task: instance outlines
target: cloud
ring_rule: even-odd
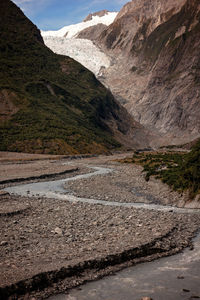
[[[91,0],[93,1],[88,1],[88,3],[87,7],[84,8],[86,9],[90,9],[90,8],[95,10],[98,6],[102,8],[103,8],[107,9],[105,8],[114,7],[112,8],[116,7],[118,11],[124,4],[125,4],[129,1],[127,0],[111,0],[113,1],[109,0]]]
[[[12,1],[19,5],[26,3],[33,2],[33,0],[14,0]]]
[[[29,17],[33,16],[39,13],[43,10],[49,5],[50,5],[53,0],[12,0],[15,4],[19,6]]]
[[[90,6],[94,6],[98,4],[110,4],[111,1],[109,0],[94,0],[90,2]],[[125,4],[129,1],[125,0],[112,0],[112,4],[121,5]]]

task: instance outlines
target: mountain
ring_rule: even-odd
[[[79,28],[72,40],[68,39],[56,40],[51,37],[45,37],[45,42],[55,53],[67,54],[80,62],[96,74],[99,80],[112,91],[114,95],[125,107],[133,117],[152,133],[151,144],[155,145],[182,144],[192,141],[200,136],[200,100],[199,87],[200,81],[199,77],[200,55],[200,8],[198,0],[182,0],[176,1],[168,0],[164,1],[158,0],[134,0],[125,4],[109,25],[99,23],[93,26]],[[92,19],[100,16],[96,13],[88,16],[83,23],[89,23]],[[104,16],[108,11],[103,11],[98,14]]]
[[[50,48],[54,52],[62,55],[66,55],[74,59],[83,65],[91,71],[97,76],[101,75],[103,70],[109,67],[111,63],[110,57],[100,50],[92,41],[92,31],[97,38],[107,26],[111,24],[117,16],[117,12],[110,12],[106,10],[103,10],[98,12],[90,14],[80,23],[72,25],[66,26],[57,31],[41,31],[46,46]],[[90,39],[87,39],[87,35],[89,35]]]
[[[108,16],[114,14],[112,13],[107,10],[102,10],[94,13],[90,13],[84,20],[84,22],[86,22],[90,21],[95,17],[97,16],[101,18],[105,16]]]
[[[111,24],[114,20],[116,17],[118,13],[116,12],[109,12],[105,10],[90,14],[80,23],[67,26],[64,27],[59,30],[55,31],[41,31],[41,33],[43,37],[48,36],[59,37],[74,38],[83,30],[90,27],[95,26],[99,24],[103,24],[107,26]]]
[[[143,130],[141,126],[135,122],[121,105],[116,101],[112,95],[96,78],[92,73],[71,58],[57,55],[45,46],[39,30],[29,21],[18,7],[9,0],[1,0],[0,5],[0,63],[1,67],[0,80],[0,150],[7,151],[19,151],[41,153],[68,154],[77,153],[101,153],[117,147],[124,143],[130,146],[138,145],[137,140],[142,134]]]
[[[99,20],[97,24],[90,26],[88,26],[80,31],[79,32],[76,36],[76,38],[83,39],[87,39],[95,41],[98,37],[109,25],[113,23],[113,22],[117,16],[118,12],[110,12],[107,10],[102,10],[97,12],[89,14],[84,20],[85,23],[86,21],[88,25],[89,24],[88,21],[93,20],[94,17],[98,16],[99,18]],[[107,22],[103,22],[105,15],[106,17]]]
[[[113,62],[111,66],[104,71],[104,76],[101,80],[107,85],[118,99],[122,99],[125,106],[128,110],[141,124],[150,129],[159,136],[152,143],[165,144],[183,143],[194,139],[200,136],[200,9],[199,0],[182,0],[176,1],[168,0],[164,1],[160,0],[133,0],[125,5],[119,13],[113,23],[104,30],[99,36],[96,42],[101,49],[112,58]]]

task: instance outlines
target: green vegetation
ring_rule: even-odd
[[[108,125],[110,120],[120,124],[122,121],[119,116],[120,107],[115,101],[111,93],[96,79],[94,75],[80,64],[69,58],[55,54],[44,45],[39,31],[10,0],[0,0],[0,63],[1,67],[0,78],[0,97],[3,102],[0,114],[0,151],[18,151],[55,154],[92,153],[101,153],[120,146],[115,139],[111,129]],[[15,108],[8,113],[10,106]]]
[[[146,172],[145,178],[148,182],[150,176],[154,176],[159,179],[166,183],[175,190],[180,192],[188,190],[190,198],[194,198],[198,194],[200,194],[200,139],[189,153],[172,152],[142,153],[135,153],[132,158],[126,159],[121,162],[128,163],[136,163],[142,165],[144,169],[143,171]]]

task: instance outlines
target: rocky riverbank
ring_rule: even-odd
[[[185,194],[181,194],[170,189],[168,185],[162,183],[161,181],[151,177],[148,183],[145,179],[145,173],[142,173],[143,167],[136,164],[127,164],[119,163],[113,160],[102,164],[102,165],[110,168],[114,168],[114,172],[107,174],[107,176],[102,175],[84,179],[81,179],[77,181],[71,181],[66,183],[66,189],[70,191],[74,195],[79,197],[103,200],[105,201],[128,202],[126,203],[137,202],[151,204],[171,205],[183,207],[188,200],[188,196]],[[99,163],[102,163],[101,159],[99,158]]]
[[[70,203],[62,199],[54,199],[22,197],[3,195],[0,198],[0,264],[1,268],[0,283],[0,293],[1,299],[7,299],[10,295],[11,299],[30,299],[34,298],[39,299],[47,297],[52,294],[61,292],[78,285],[88,280],[92,280],[114,272],[122,268],[144,261],[148,261],[159,257],[173,254],[188,246],[192,248],[191,239],[200,226],[200,216],[196,214],[178,214],[171,212],[162,212],[140,209],[116,207],[78,203]],[[122,165],[112,160],[124,155],[116,155],[112,157],[100,157],[73,161],[73,168],[80,168],[74,175],[85,165],[95,165],[110,166],[116,169],[116,173],[94,177],[87,179],[88,183],[92,179],[93,184],[91,188],[95,195],[102,195],[106,194],[105,180],[110,183],[110,178],[118,184],[123,183],[122,176],[127,177],[127,173],[131,175],[131,165]],[[126,188],[124,187],[117,191],[116,196],[121,193],[121,199],[126,199]],[[152,189],[151,194],[158,198],[157,192]],[[69,187],[71,192],[76,186],[70,183]],[[77,187],[83,184],[82,180],[75,183]],[[143,175],[140,171],[138,177],[142,181]],[[87,191],[86,197],[92,196]],[[69,163],[69,161],[63,161],[62,163]],[[55,165],[61,163],[55,161]],[[100,185],[99,181],[104,179]],[[88,186],[86,183],[86,192]]]

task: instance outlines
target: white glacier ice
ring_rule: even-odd
[[[80,39],[76,38],[81,31],[87,28],[101,23],[106,25],[110,25],[114,20],[118,13],[116,12],[107,12],[103,17],[96,16],[92,16],[91,20],[72,25],[66,26],[61,29],[57,31],[41,31],[45,44],[55,53],[68,56],[74,59],[83,65],[91,71],[97,76],[100,76],[103,69],[110,67],[110,58],[97,47],[92,41],[85,39]]]
[[[101,72],[102,68],[108,68],[110,65],[110,58],[99,49],[99,48],[94,45],[92,41],[84,39],[69,39],[58,37],[43,37],[46,46],[53,50],[56,54],[66,55],[74,59],[83,65],[95,74],[96,76],[101,75]]]

